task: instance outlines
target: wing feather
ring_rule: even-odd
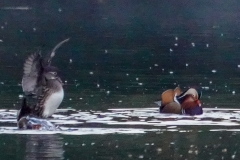
[[[39,51],[35,53],[31,54],[26,60],[24,64],[23,71],[22,86],[23,92],[27,95],[36,94],[36,92],[38,84],[39,76],[42,71],[42,68],[41,63],[42,57]]]
[[[61,47],[64,43],[68,42],[70,38],[68,38],[60,42],[53,48],[51,53],[47,55],[44,61],[45,64],[43,64],[47,66],[50,65],[51,63],[52,58],[56,55],[55,54],[56,50]]]

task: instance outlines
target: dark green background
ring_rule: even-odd
[[[70,41],[59,49],[53,61],[53,65],[57,66],[62,71],[61,78],[67,82],[65,86],[65,98],[61,108],[72,107],[78,109],[106,109],[110,107],[148,107],[150,103],[159,98],[160,93],[166,89],[179,85],[183,88],[190,87],[202,88],[208,86],[209,90],[203,90],[203,103],[208,106],[238,107],[239,100],[239,53],[240,31],[239,2],[233,0],[228,2],[222,1],[177,1],[173,0],[167,1],[154,0],[150,1],[118,0],[114,1],[106,0],[73,0],[69,1],[1,1],[0,6],[0,26],[0,39],[4,42],[0,42],[0,68],[1,74],[0,81],[5,84],[0,85],[2,108],[17,108],[18,95],[22,93],[20,85],[21,81],[23,63],[26,56],[41,48],[46,55],[58,42],[70,36]],[[20,6],[29,8],[28,10],[15,8]],[[236,95],[232,96],[232,91],[236,91]],[[68,63],[71,58],[73,63]],[[174,37],[178,37],[177,42]],[[93,71],[93,75],[88,74]],[[215,69],[216,73],[211,72]],[[174,74],[170,75],[171,70]],[[109,96],[106,92],[110,91]]]

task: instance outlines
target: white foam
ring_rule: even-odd
[[[203,115],[194,116],[173,114],[160,114],[157,108],[119,108],[117,109],[110,109],[106,112],[102,111],[75,111],[76,113],[66,115],[59,112],[53,115],[51,119],[46,119],[48,120],[61,128],[62,130],[43,132],[45,131],[26,130],[28,131],[19,130],[15,127],[10,127],[13,123],[16,124],[16,116],[17,110],[8,110],[4,109],[0,110],[0,126],[5,126],[0,128],[0,134],[69,134],[74,134],[78,135],[87,134],[109,134],[116,133],[123,134],[154,132],[162,131],[163,132],[167,131],[170,132],[191,132],[191,130],[184,129],[184,126],[196,127],[194,129],[201,131],[202,126],[208,126],[209,131],[221,131],[221,130],[214,129],[210,126],[221,126],[222,131],[240,131],[238,128],[240,124],[240,109],[220,108],[203,108]],[[65,124],[66,125],[71,128],[62,128]],[[97,126],[101,129],[92,128],[92,126]],[[231,126],[233,127],[230,130],[226,127]],[[66,112],[70,110],[67,109],[62,109]],[[90,128],[82,128],[82,126]],[[152,129],[145,129],[150,127]],[[130,128],[134,126],[134,129]],[[118,128],[121,126],[122,128]]]

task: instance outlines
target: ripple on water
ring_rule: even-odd
[[[0,134],[56,134],[75,135],[98,134],[111,134],[115,133],[122,134],[141,134],[149,132],[157,132],[155,133],[164,132],[188,132],[197,131],[201,132],[203,128],[207,126],[207,131],[227,131],[236,132],[240,131],[237,127],[236,130],[232,127],[240,125],[240,109],[234,109],[224,108],[220,109],[212,108],[204,108],[204,112],[202,115],[194,116],[171,114],[162,114],[158,113],[158,108],[120,108],[116,109],[110,109],[106,112],[100,111],[93,111],[85,112],[69,109],[60,109],[48,120],[58,126],[59,126],[59,130],[55,131],[24,130],[18,130],[17,127],[16,120],[17,110],[12,110],[0,109]],[[231,125],[231,129],[226,128]]]

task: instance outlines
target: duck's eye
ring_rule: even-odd
[[[57,72],[50,72],[54,75],[57,75]]]

